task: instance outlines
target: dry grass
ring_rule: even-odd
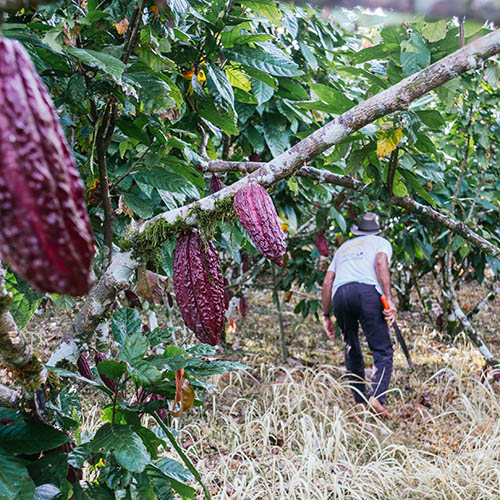
[[[291,349],[288,367],[278,364],[276,320],[270,307],[270,296],[255,293],[252,298],[251,317],[240,323],[237,346],[241,351],[238,356],[252,367],[249,373],[233,373],[218,380],[219,394],[214,395],[203,414],[192,414],[180,423],[182,440],[212,492],[214,500],[339,499],[483,500],[500,498],[500,389],[498,384],[480,383],[481,355],[462,337],[451,343],[443,343],[438,333],[424,323],[419,313],[402,315],[398,321],[410,345],[416,368],[413,373],[408,372],[403,354],[396,347],[394,375],[388,400],[388,407],[395,417],[394,421],[383,421],[368,412],[358,414],[365,424],[358,425],[353,418],[353,399],[343,377],[342,343],[329,344],[313,319],[303,322],[289,310],[286,317]],[[494,351],[498,351],[491,333],[498,331],[495,322],[498,311],[498,300],[477,319]],[[472,287],[468,300],[472,304],[482,291]]]
[[[190,451],[196,457],[197,467],[211,487],[215,499],[364,499],[491,499],[499,497],[500,485],[500,406],[497,395],[491,387],[446,369],[448,384],[460,392],[460,396],[450,402],[444,394],[429,411],[414,407],[411,419],[415,432],[423,433],[415,443],[407,443],[399,429],[406,421],[384,422],[366,412],[359,415],[365,420],[364,426],[356,424],[352,417],[349,391],[329,365],[313,368],[268,368],[259,384],[247,376],[231,376],[223,385],[222,394],[216,401],[233,400],[229,407],[215,406],[205,421],[185,425],[182,436],[191,444]],[[428,443],[442,448],[432,452]]]
[[[500,499],[500,384],[481,383],[479,379],[482,363],[481,354],[462,337],[447,344],[418,311],[400,315],[398,321],[412,353],[416,368],[413,373],[408,372],[403,354],[396,347],[394,372],[387,406],[396,418],[388,423],[367,412],[358,413],[364,424],[358,425],[353,418],[353,400],[344,378],[342,341],[329,342],[314,318],[304,320],[293,313],[293,300],[285,309],[285,322],[290,348],[288,363],[284,367],[279,362],[277,317],[269,293],[255,292],[250,297],[250,314],[244,321],[237,319],[237,333],[230,338],[233,348],[221,356],[249,364],[249,371],[228,374],[214,379],[218,392],[208,396],[204,406],[184,414],[175,424],[181,432],[180,439],[212,493],[214,500],[342,499],[357,500],[473,500]],[[498,359],[500,355],[497,339],[500,309],[498,299],[476,318],[476,323]],[[485,290],[472,285],[462,296],[463,302],[474,304]],[[92,407],[86,414],[85,427],[90,430],[98,427],[100,416]],[[368,354],[365,358],[369,374],[371,358]],[[91,398],[84,404],[91,407]]]

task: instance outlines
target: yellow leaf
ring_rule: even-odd
[[[383,130],[377,141],[377,153],[379,157],[383,157],[395,150],[401,139],[403,134],[402,129],[398,128],[398,129]]]
[[[128,29],[129,23],[127,18],[123,18],[119,23],[114,24],[115,29],[116,27],[117,32],[119,35],[123,35]]]
[[[200,85],[202,85],[205,81],[206,83],[206,77],[204,71],[200,69],[198,73],[197,74],[197,78]]]
[[[250,92],[251,88],[251,84],[250,80],[246,76],[246,75],[234,68],[230,67],[226,69],[226,75],[231,85],[247,92]]]

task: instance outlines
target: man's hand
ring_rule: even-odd
[[[384,309],[383,312],[384,315],[388,326],[392,325],[396,319],[397,314],[397,310],[395,305],[392,300],[393,299],[387,298],[386,299],[386,300],[389,306],[389,309]]]
[[[331,317],[329,316],[323,316],[323,321],[324,329],[328,337],[333,341],[335,341],[335,328],[334,323]]]

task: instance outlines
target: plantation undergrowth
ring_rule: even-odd
[[[250,312],[244,319],[236,317],[236,331],[228,336],[229,346],[216,357],[241,361],[250,367],[247,372],[235,372],[212,378],[217,389],[204,398],[204,405],[173,420],[180,433],[179,439],[208,486],[214,500],[336,499],[389,500],[393,499],[434,500],[498,499],[500,488],[500,385],[489,379],[483,384],[480,379],[483,362],[480,353],[462,337],[446,343],[421,312],[421,305],[414,301],[414,312],[400,314],[398,320],[413,357],[415,368],[411,373],[399,346],[395,346],[395,366],[387,405],[395,420],[385,422],[366,410],[358,414],[364,425],[355,422],[352,396],[346,384],[342,341],[329,341],[317,320],[311,317],[304,320],[293,312],[293,300],[285,306],[284,319],[289,345],[289,357],[285,366],[280,362],[278,321],[269,291],[249,294]],[[477,316],[475,323],[496,357],[500,357],[496,321],[500,312],[497,299]],[[57,316],[47,320],[45,314],[28,329],[39,346],[58,341],[65,319]],[[84,425],[90,432],[98,426],[100,417],[92,408],[92,393],[85,401],[87,420]],[[462,300],[474,304],[486,290],[472,284],[462,293]],[[364,349],[368,376],[372,362],[365,344]],[[54,335],[39,335],[43,326]]]
[[[257,292],[250,299],[250,315],[237,323],[237,330],[232,340],[238,350],[238,358],[252,367],[249,373],[232,373],[219,381],[217,394],[204,414],[185,422],[182,432],[185,444],[196,458],[197,467],[211,485],[215,499],[375,499],[379,500],[402,499],[497,499],[500,488],[500,386],[492,382],[481,383],[480,376],[483,362],[478,350],[461,337],[447,344],[431,326],[426,324],[417,304],[413,313],[402,313],[398,320],[412,352],[416,370],[410,373],[400,348],[395,346],[395,368],[387,405],[395,420],[386,422],[366,411],[358,414],[364,425],[355,423],[352,396],[346,386],[342,342],[331,343],[313,318],[302,321],[292,313],[293,303],[286,314],[286,327],[290,340],[290,356],[285,367],[279,363],[277,323],[270,296]],[[495,336],[499,305],[497,299],[475,320],[495,354],[499,354]],[[464,291],[462,299],[471,303],[480,298],[483,290],[472,286]],[[370,366],[371,356],[365,355],[365,360]]]

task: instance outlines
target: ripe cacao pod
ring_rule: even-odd
[[[242,268],[243,273],[245,273],[248,271],[249,265],[249,256],[247,252],[241,252],[241,256]]]
[[[210,190],[211,194],[213,194],[219,191],[224,187],[220,178],[217,174],[213,173],[210,179]]]
[[[168,305],[171,309],[172,308],[174,303],[173,304],[173,299],[171,294],[169,293],[171,292],[167,292],[167,299]]]
[[[94,380],[94,378],[89,364],[87,359],[85,355],[81,354],[77,361],[77,365],[79,373],[84,377],[90,380]]]
[[[29,56],[18,41],[0,38],[0,254],[13,270],[41,291],[78,296],[88,293],[91,285],[90,275],[94,244],[87,213],[83,186],[47,90],[34,68]]]
[[[318,252],[323,256],[328,257],[329,253],[328,243],[325,236],[321,233],[318,233],[316,237],[315,242]]]
[[[173,272],[174,282],[174,289],[177,303],[184,321],[200,341],[212,345],[217,345],[224,326],[226,308],[224,300],[224,290],[222,273],[216,249],[211,241],[202,241],[198,231],[194,231],[178,239],[174,254]]]
[[[280,221],[277,214],[272,200],[264,188],[258,184],[253,183],[244,187],[238,191],[234,199],[233,205],[241,223],[259,252],[266,257],[279,266],[283,265],[283,258],[286,252],[285,235],[280,225]]]
[[[228,281],[225,277],[223,281],[224,289],[224,302],[226,310],[228,309],[231,300],[233,296],[233,294],[229,288],[229,283]]]
[[[99,373],[101,379],[105,386],[109,389],[114,393],[116,393],[118,388],[116,380],[110,378],[103,374]],[[105,354],[98,352],[97,352],[95,356],[95,360],[96,366],[102,361],[106,360],[107,358]]]
[[[248,302],[247,298],[243,296],[243,297],[240,298],[238,306],[240,315],[243,317],[244,317],[247,315],[248,311]]]

